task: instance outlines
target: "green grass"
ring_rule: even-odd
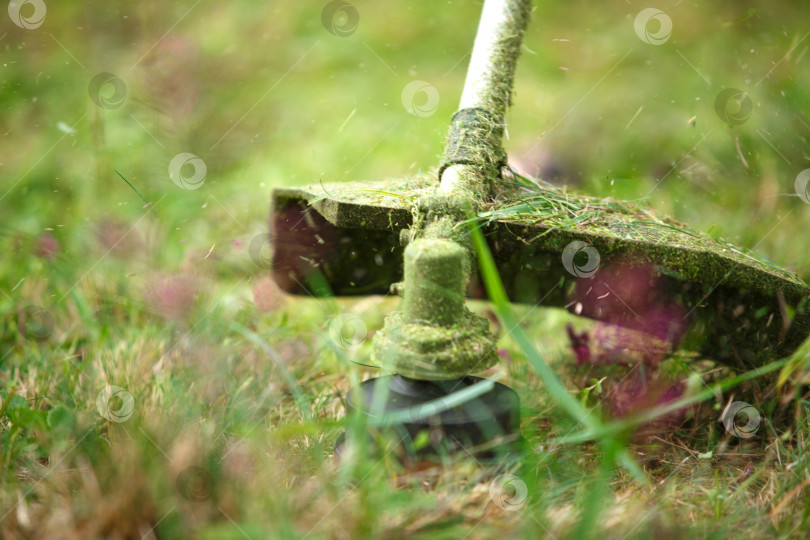
[[[43,26],[25,31],[3,15],[0,31],[0,216],[0,538],[492,538],[805,537],[810,527],[806,349],[759,372],[736,372],[681,350],[660,371],[686,382],[690,413],[676,426],[658,416],[671,410],[647,408],[617,422],[610,419],[608,397],[634,369],[577,365],[565,330],[592,331],[595,325],[563,311],[495,303],[471,303],[478,313],[494,311],[503,361],[490,371],[522,396],[522,433],[531,452],[510,468],[494,468],[462,456],[406,470],[391,458],[334,460],[333,444],[345,425],[343,402],[352,385],[376,373],[367,364],[371,337],[398,302],[392,298],[315,299],[286,297],[275,288],[250,242],[265,231],[271,187],[410,174],[435,168],[462,86],[480,6],[469,2],[353,2],[361,18],[356,33],[342,39],[327,32],[320,21],[324,2],[236,2],[48,3]],[[663,46],[646,45],[633,31],[633,19],[645,5],[538,2],[520,63],[506,146],[515,168],[598,198],[635,201],[712,235],[728,239],[808,279],[810,208],[795,196],[794,178],[810,165],[810,79],[806,5],[757,1],[737,5],[668,3],[657,6],[673,19],[673,35]],[[760,428],[750,440],[731,436],[717,420],[729,400],[751,402],[763,416]],[[714,112],[714,99],[725,86],[749,91],[755,108],[747,122],[730,128]],[[440,91],[439,109],[429,117],[410,116],[401,103],[401,90],[413,79],[427,80]],[[168,176],[169,161],[183,151],[202,158],[208,171],[200,189],[182,190]],[[100,72],[114,73],[126,83],[127,95],[119,108],[99,109],[87,93],[91,79]],[[340,313],[359,317],[367,328],[354,349],[330,338],[329,324]],[[128,392],[111,397],[99,413],[97,399],[111,385]]]

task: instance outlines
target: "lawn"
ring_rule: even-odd
[[[536,305],[499,306],[476,299],[469,307],[491,319],[501,362],[485,373],[519,392],[526,453],[509,463],[487,463],[463,454],[407,467],[391,456],[334,458],[334,443],[345,428],[345,395],[353,385],[378,373],[368,363],[373,335],[399,300],[392,296],[336,298],[286,295],[272,282],[267,229],[273,187],[419,175],[436,169],[459,100],[482,2],[407,2],[354,0],[335,11],[335,3],[188,0],[131,2],[13,0],[0,18],[0,250],[0,539],[287,539],[677,538],[684,537],[803,538],[810,534],[809,343],[788,359],[765,359],[763,371],[738,371],[684,347],[659,365],[660,384],[678,385],[690,406],[628,429],[610,431],[627,411],[639,412],[651,403],[623,387],[632,367],[579,362],[570,337],[604,331],[597,323],[562,310]],[[517,72],[505,143],[513,169],[595,197],[625,199],[755,252],[806,281],[810,275],[810,55],[810,4],[797,2],[590,2],[536,1]],[[735,433],[718,420],[731,401],[745,402],[760,420],[752,433]],[[590,433],[551,389],[556,382],[607,429]],[[639,27],[637,15],[650,6],[664,14]],[[350,336],[335,330],[347,320],[354,325]],[[550,366],[553,380],[536,367]]]

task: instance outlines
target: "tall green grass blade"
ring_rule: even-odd
[[[606,426],[569,392],[541,356],[521,327],[511,308],[510,303],[491,253],[480,229],[471,224],[469,228],[478,258],[479,265],[488,295],[504,328],[508,328],[511,335],[540,377],[551,397],[568,415],[586,427],[587,431],[604,433],[601,441],[604,448],[610,448],[610,458],[627,469],[641,484],[648,484],[647,478],[640,467],[623,446],[615,439],[625,430],[612,428],[612,424]]]

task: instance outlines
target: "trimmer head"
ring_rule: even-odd
[[[726,364],[742,367],[761,364],[774,357],[789,355],[810,333],[810,289],[801,279],[732,245],[627,203],[572,194],[549,185],[539,185],[527,192],[526,186],[515,184],[499,193],[500,206],[484,214],[483,229],[511,301],[565,308],[579,315],[645,332],[656,337],[698,351]],[[390,285],[402,280],[402,255],[399,232],[411,226],[416,199],[437,184],[433,175],[401,179],[325,184],[276,190],[273,194],[270,229],[275,247],[272,272],[281,289],[294,294],[307,294],[313,283],[325,283],[334,296],[388,294]],[[570,217],[563,222],[541,205],[546,200],[565,201]],[[474,277],[467,294],[475,299],[486,297],[481,280]],[[584,210],[580,220],[576,209]]]

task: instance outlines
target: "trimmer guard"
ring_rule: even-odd
[[[810,333],[810,288],[796,276],[740,249],[670,220],[605,211],[596,219],[565,227],[544,225],[542,214],[518,220],[504,219],[482,225],[510,301],[564,308],[578,315],[638,330],[736,367],[749,368],[792,353]],[[274,190],[272,197],[270,230],[273,247],[272,277],[284,291],[294,294],[331,294],[339,296],[387,294],[391,284],[401,281],[403,247],[400,243],[400,231],[411,226],[414,203],[436,180],[416,178],[324,184]],[[591,245],[599,254],[600,266],[590,278],[567,271],[562,261],[563,250],[575,240]],[[473,298],[487,298],[482,281],[474,276],[467,293]],[[582,197],[568,192],[567,197]]]

